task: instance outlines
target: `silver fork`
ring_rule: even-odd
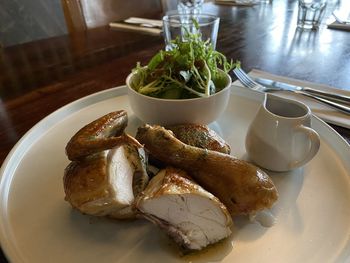
[[[256,91],[263,92],[268,92],[279,91],[276,89],[274,89],[263,86],[256,82],[240,68],[235,68],[233,71],[237,77],[244,86]],[[350,114],[350,106],[347,106],[343,104],[310,94],[303,91],[294,91],[288,90],[292,92],[303,95],[318,101],[331,107],[341,111],[345,113]]]

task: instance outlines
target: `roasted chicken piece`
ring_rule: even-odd
[[[220,199],[228,209],[232,215],[256,213],[255,212],[271,207],[279,197],[277,191],[272,181],[266,173],[252,164],[229,155],[216,152],[187,145],[175,138],[172,133],[160,126],[154,126],[146,125],[139,128],[136,137],[155,158],[167,164],[184,170],[200,184],[204,188]]]
[[[186,144],[197,147],[224,153],[230,154],[230,147],[216,132],[212,130],[208,127],[204,125],[196,124],[183,124],[179,125],[167,126],[166,129],[171,130],[174,134],[177,139]]]
[[[135,199],[148,183],[148,177],[145,164],[146,156],[143,148],[138,148],[132,144],[123,144],[112,149],[99,152],[88,156],[81,160],[71,162],[65,170],[64,181],[65,199],[75,208],[85,214],[100,216],[108,216],[121,219],[134,217],[136,211],[133,206]]]
[[[109,113],[88,124],[82,128],[71,138],[66,147],[66,152],[68,159],[73,161],[81,159],[89,155],[121,145],[125,143],[132,143],[139,146],[137,141],[130,136],[123,133],[126,127],[128,122],[127,112],[123,110]]]
[[[189,179],[187,174],[182,170],[168,167],[159,172],[150,182],[138,199],[136,205],[144,217],[160,227],[181,247],[186,251],[199,250],[209,245],[217,242],[227,237],[232,233],[230,227],[232,223],[231,217],[226,208],[217,198]]]
[[[167,126],[166,129],[171,130],[176,138],[182,142],[189,145],[201,148],[215,151],[230,154],[230,146],[214,131],[204,125],[196,124],[178,124],[180,125]],[[166,167],[166,165],[160,161],[150,154],[149,159],[150,163],[157,167],[162,168]]]

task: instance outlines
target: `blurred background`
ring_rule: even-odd
[[[129,16],[143,15],[144,12],[150,13],[149,10],[153,9],[155,13],[159,13],[159,10],[168,10],[176,8],[177,0],[134,0],[130,1],[120,0],[0,0],[0,45],[5,47],[41,39],[67,34],[72,27],[79,28],[79,21],[71,21],[70,17],[79,18],[79,11],[85,16],[84,18],[88,27],[94,27],[109,24],[103,20],[103,16],[114,17],[111,13],[115,13],[115,19],[123,19]],[[85,10],[77,10],[82,7]]]
[[[5,47],[46,38],[63,35],[78,29],[84,30],[88,28],[109,24],[104,19],[104,13],[109,20],[113,15],[115,19],[124,19],[130,16],[145,16],[146,9],[148,14],[153,13],[149,11],[154,9],[154,13],[159,13],[159,10],[164,11],[176,9],[177,0],[74,0],[0,0],[0,46]],[[350,4],[350,0],[328,0],[328,9],[332,9],[337,8],[337,6]],[[294,3],[294,0],[275,0],[270,2],[278,5],[278,2],[284,2],[284,7]],[[284,13],[290,11],[291,10],[279,10],[282,18]],[[85,21],[85,24],[79,21],[79,16],[85,16],[80,19]],[[205,2],[215,2],[208,0]],[[72,17],[77,20],[72,21]]]
[[[0,0],[0,43],[4,46],[9,46],[44,38],[65,34],[68,33],[62,8],[61,0]]]

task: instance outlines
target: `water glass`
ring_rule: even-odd
[[[178,7],[178,12],[181,14],[197,14],[201,13],[202,6],[204,2],[204,0],[178,0],[177,9]]]
[[[298,15],[297,27],[301,29],[310,30],[317,30],[323,17],[327,3],[326,0],[299,0],[298,3],[299,4]]]
[[[215,50],[217,38],[219,26],[220,18],[216,16],[208,14],[174,14],[172,15],[167,15],[163,17],[163,23],[164,37],[166,46],[166,50],[172,49],[173,43],[172,43],[176,38],[180,38],[180,40],[186,41],[186,37],[188,33],[199,34],[203,41],[209,41],[213,48]]]

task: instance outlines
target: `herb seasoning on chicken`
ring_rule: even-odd
[[[220,199],[228,209],[232,215],[245,214],[250,214],[271,207],[278,198],[277,190],[272,181],[265,172],[253,165],[245,161],[237,159],[230,155],[186,145],[173,136],[171,132],[160,126],[154,126],[146,125],[139,128],[136,137],[155,158],[167,164],[184,170],[200,184],[204,188]]]

